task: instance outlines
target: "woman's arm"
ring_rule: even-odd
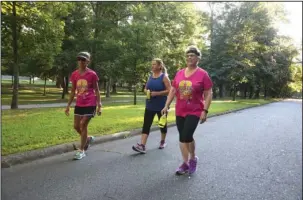
[[[99,81],[95,81],[93,85],[95,91],[96,99],[97,106],[100,107],[102,106],[101,101],[100,92],[98,82]]]

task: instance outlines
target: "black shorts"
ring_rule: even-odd
[[[92,106],[84,107],[75,106],[74,113],[74,115],[81,116],[85,116],[94,117],[96,113],[96,106]]]
[[[179,141],[182,143],[189,143],[193,141],[193,136],[196,129],[198,125],[200,118],[196,116],[192,115],[187,115],[186,117],[176,116],[176,123],[179,134]]]

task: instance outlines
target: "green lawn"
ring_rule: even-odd
[[[44,109],[14,110],[2,110],[2,155],[6,155],[50,146],[79,140],[79,136],[73,129],[73,116],[66,117],[64,113],[64,108],[42,108]],[[139,105],[117,105],[113,106],[109,105],[103,108],[103,112],[101,117],[95,117],[91,122],[89,128],[89,133],[97,136],[111,134],[116,132],[139,128],[142,126],[144,108],[144,104],[140,103]],[[225,101],[213,101],[210,110],[210,115],[230,110],[263,104],[269,102],[269,100],[241,100],[233,102],[224,100]],[[175,120],[173,108],[169,115],[168,119],[169,123]],[[156,117],[154,123],[157,123]]]
[[[41,86],[26,84],[19,88],[19,99],[18,101],[19,105],[32,104],[58,103],[66,103],[69,97],[69,95],[65,95],[65,99],[61,99],[62,89],[57,88],[54,86],[47,86],[46,91],[46,96],[43,96],[44,89]],[[123,91],[119,90],[116,94],[112,94],[110,98],[105,98],[105,97],[104,93],[101,93],[101,97],[103,101],[117,101],[124,100],[133,101],[133,93],[131,92]],[[12,88],[10,87],[6,84],[4,84],[1,88],[1,97],[2,105],[9,105],[11,104],[12,96]],[[137,93],[138,100],[144,100],[145,97],[143,93],[139,92]]]

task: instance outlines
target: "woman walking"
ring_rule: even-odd
[[[195,141],[193,137],[194,132],[199,122],[202,123],[206,121],[208,111],[212,98],[212,82],[207,72],[204,70],[198,67],[198,63],[201,58],[201,53],[197,47],[191,46],[186,50],[186,60],[187,64],[186,68],[179,70],[176,74],[172,83],[172,87],[169,93],[165,106],[162,111],[162,114],[167,113],[168,108],[176,95],[176,102],[175,108],[176,116],[176,123],[179,134],[179,144],[181,152],[183,158],[183,162],[176,172],[177,175],[188,173],[192,174],[196,171],[197,167],[198,158],[195,153]]]
[[[97,114],[100,115],[101,113],[101,102],[99,89],[98,82],[99,79],[96,73],[92,70],[87,67],[90,61],[90,54],[87,52],[80,52],[77,56],[78,65],[78,69],[73,72],[70,79],[72,83],[72,87],[70,96],[65,112],[68,117],[69,114],[70,106],[73,101],[75,96],[75,92],[77,91],[76,98],[76,105],[74,111],[74,129],[78,132],[81,137],[81,144],[80,149],[78,149],[75,155],[74,159],[79,160],[86,156],[85,152],[93,141],[95,137],[91,136],[88,136],[87,128],[90,121],[95,115],[97,105]]]
[[[162,60],[157,58],[152,61],[152,74],[149,79],[145,87],[145,91],[147,92],[150,97],[146,99],[146,105],[145,109],[143,127],[142,129],[141,142],[136,145],[132,147],[133,150],[141,153],[146,153],[146,146],[148,135],[149,137],[150,128],[153,122],[154,116],[157,114],[159,121],[162,115],[161,112],[165,105],[166,100],[171,87],[170,81],[167,75],[166,69]],[[160,128],[161,132],[161,139],[159,149],[165,148],[166,144],[165,140],[167,131],[167,123],[164,127]]]

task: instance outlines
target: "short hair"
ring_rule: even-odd
[[[193,54],[197,55],[200,59],[202,55],[199,49],[195,46],[189,46],[186,50],[186,54],[191,53],[195,53]]]

